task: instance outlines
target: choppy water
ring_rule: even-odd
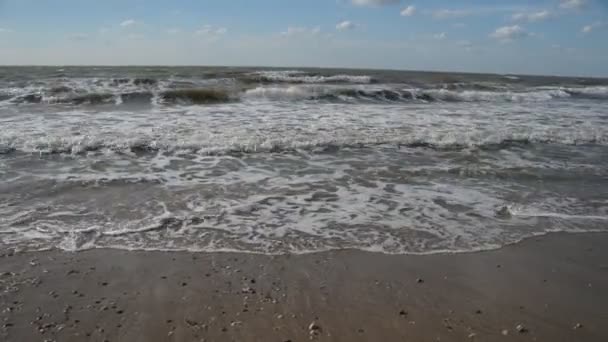
[[[385,71],[244,69],[230,68],[0,68],[0,246],[30,250],[54,248],[77,250],[100,247],[132,249],[213,251],[230,250],[266,253],[311,252],[344,247],[392,253],[430,253],[444,251],[470,251],[497,247],[548,231],[585,231],[608,230],[608,80],[488,75],[473,75]]]

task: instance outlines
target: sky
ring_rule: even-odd
[[[0,0],[0,65],[200,65],[367,68],[591,76],[608,77],[608,0],[510,0],[427,0],[423,1],[395,0],[172,0]]]

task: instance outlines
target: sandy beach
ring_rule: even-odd
[[[397,256],[348,251],[288,256],[218,253],[204,254],[94,250],[76,253],[57,251],[17,254],[6,253],[0,260],[1,312],[0,340],[8,341],[334,341],[608,341],[608,310],[608,234],[555,234],[530,240],[495,251],[447,255]]]

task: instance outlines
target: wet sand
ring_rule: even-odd
[[[553,234],[494,251],[453,255],[393,256],[353,251],[342,251],[296,256],[271,256],[223,253],[202,254],[97,250],[75,253],[56,251],[18,254],[6,253],[0,258],[0,341],[280,341],[579,341],[608,341],[608,234]]]

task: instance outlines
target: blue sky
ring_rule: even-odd
[[[105,65],[129,64],[198,65],[316,66],[511,73],[608,76],[608,0],[549,0],[527,1],[434,0],[420,1],[378,0],[177,0],[171,1],[149,0],[0,0],[0,64]]]

